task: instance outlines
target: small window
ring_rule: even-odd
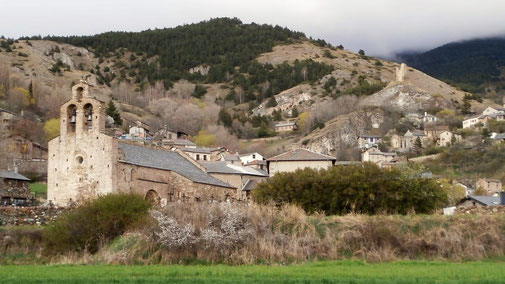
[[[253,153],[252,158],[255,159],[256,157],[255,153],[254,155]]]
[[[82,156],[77,156],[77,158],[76,159],[79,164],[82,164],[84,160]]]
[[[204,155],[203,157],[203,161],[204,159],[206,162],[207,158],[207,155]]]
[[[200,160],[200,155],[198,153],[196,156],[196,160]]]

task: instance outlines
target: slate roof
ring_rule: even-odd
[[[477,196],[469,195],[468,198],[469,199],[480,203],[487,206],[497,206],[501,205],[500,202],[500,197],[498,196]]]
[[[223,161],[217,162],[203,162],[202,165],[206,168],[208,173],[234,174],[246,175],[259,176],[268,177],[268,174],[264,171],[257,169],[236,165],[229,164]]]
[[[191,146],[196,146],[196,144],[189,140],[185,139],[177,139],[173,140],[169,140],[168,143],[169,144],[174,145]]]
[[[275,124],[275,128],[276,127],[291,126],[296,125],[296,122],[292,121],[294,122],[287,121],[289,122],[282,122]]]
[[[22,175],[14,172],[4,170],[0,170],[0,178],[11,179],[16,180],[29,181],[31,180]]]
[[[249,191],[253,189],[259,182],[255,180],[251,180],[251,179],[247,181],[242,188],[242,191]]]
[[[207,148],[203,148],[199,147],[193,148],[185,147],[180,149],[185,152],[197,153],[201,153],[210,154],[211,150]]]
[[[120,162],[146,167],[176,172],[181,175],[196,183],[206,184],[224,187],[233,188],[232,186],[209,175],[176,152],[159,149],[148,148],[146,147],[119,142],[118,147],[124,154],[124,158]]]
[[[236,155],[227,153],[223,153],[222,156],[223,157],[225,161],[240,161],[239,157]]]
[[[11,111],[4,109],[0,108],[0,112],[6,112],[12,114],[12,115],[16,115],[17,117],[17,114]]]
[[[337,159],[334,157],[318,153],[305,149],[295,149],[270,158],[266,160],[269,161],[325,161],[330,160],[334,161]]]
[[[498,133],[500,134],[496,134],[492,139],[498,140],[499,139],[505,139],[505,133]]]
[[[378,138],[382,137],[380,135],[364,134],[363,135],[359,135],[359,137],[364,138]]]

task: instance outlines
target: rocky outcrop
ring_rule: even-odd
[[[413,113],[432,108],[452,108],[450,101],[440,97],[434,96],[410,85],[399,84],[388,87],[364,99],[360,102],[360,106],[365,107],[384,107],[393,110],[405,113]]]
[[[271,115],[273,111],[280,110],[284,115],[291,116],[291,112],[294,107],[301,108],[298,110],[306,109],[312,104],[313,100],[312,96],[310,93],[311,89],[310,85],[303,84],[284,91],[274,96],[277,102],[277,106],[273,107],[267,107],[268,100],[266,100],[253,110],[253,115]]]
[[[326,123],[324,128],[315,131],[300,141],[295,147],[302,147],[317,152],[325,154],[333,155],[339,151],[339,150],[357,146],[358,136],[366,133],[371,129],[379,126],[384,120],[384,113],[380,110],[362,110],[345,115],[341,115]]]

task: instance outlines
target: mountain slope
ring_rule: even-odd
[[[504,82],[502,70],[505,66],[505,38],[490,38],[488,39],[479,39],[450,43],[436,48],[420,54],[399,54],[398,57],[410,65],[430,75],[442,80],[451,82],[465,90],[478,93],[485,93],[487,87],[494,86],[503,86],[503,84],[495,84]]]

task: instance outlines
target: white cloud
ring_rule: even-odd
[[[207,1],[197,0],[175,1],[150,0],[136,1],[102,0],[74,1],[64,0],[26,0],[24,1],[3,1],[0,22],[0,34],[10,37],[42,34],[68,35],[75,34],[91,34],[114,30],[138,31],[150,28],[171,27],[186,23],[191,23],[215,17],[237,17],[246,22],[276,24],[304,32],[315,38],[322,38],[334,44],[342,44],[350,50],[364,49],[369,54],[387,55],[394,51],[409,49],[425,49],[452,41],[477,37],[505,34],[505,0],[423,0],[364,0],[342,1],[319,0],[303,1],[227,0]]]

